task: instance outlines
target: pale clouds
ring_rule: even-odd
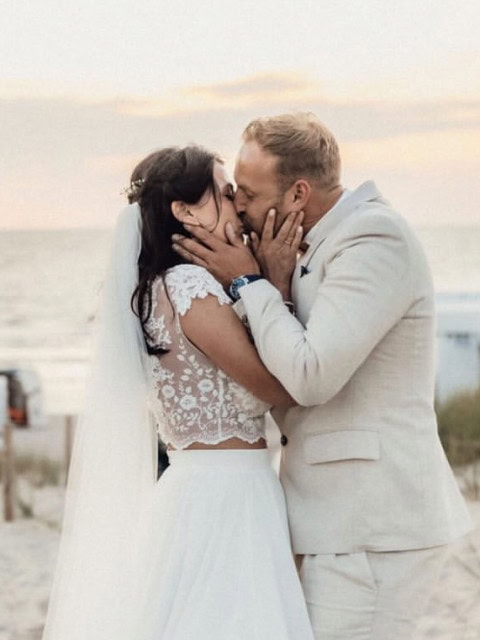
[[[298,103],[315,97],[319,92],[320,88],[319,83],[299,72],[293,73],[271,73],[258,75],[233,81],[192,87],[187,93],[193,98],[206,100],[211,104],[223,108],[234,108],[260,105],[266,101],[271,108],[277,103],[284,103],[288,101]]]
[[[158,117],[176,115],[189,115],[193,112],[212,111],[234,111],[251,107],[262,107],[266,104],[271,110],[275,105],[296,104],[303,104],[306,100],[313,99],[319,95],[320,87],[319,83],[299,72],[285,73],[268,73],[251,76],[232,81],[209,84],[197,84],[164,92],[160,99],[138,99],[124,100],[119,103],[119,107],[122,112],[132,115],[152,117]]]
[[[0,205],[2,227],[81,226],[110,226],[123,200],[119,193],[126,185],[133,165],[154,148],[175,144],[199,143],[221,152],[232,166],[242,129],[252,117],[298,109],[314,111],[337,134],[343,154],[346,182],[351,186],[364,179],[375,178],[388,197],[416,224],[436,222],[480,223],[480,211],[472,209],[472,202],[480,203],[480,190],[477,177],[480,171],[480,100],[408,101],[399,102],[326,98],[320,85],[304,76],[288,74],[258,75],[224,83],[202,84],[182,88],[159,100],[118,99],[98,102],[62,98],[41,99],[13,98],[0,100],[0,124],[2,144],[0,167],[2,178]]]
[[[427,171],[448,170],[454,173],[459,167],[464,172],[474,172],[478,170],[480,165],[479,157],[480,127],[477,122],[476,128],[446,128],[422,132],[408,133],[396,136],[367,140],[357,140],[343,144],[343,154],[347,164],[355,167],[368,165],[375,170],[393,170],[405,167],[421,172]]]
[[[196,90],[203,91],[208,94],[213,98],[228,96],[236,98],[247,96],[251,99],[261,99],[267,96],[275,95],[280,92],[291,91],[303,93],[311,87],[314,83],[298,74],[264,74],[256,76],[244,78],[234,81],[208,85],[202,85],[196,88]]]

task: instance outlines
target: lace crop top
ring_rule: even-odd
[[[167,354],[148,356],[148,364],[151,408],[157,422],[160,436],[164,442],[180,450],[196,442],[214,445],[233,437],[252,443],[265,436],[265,414],[269,406],[254,396],[217,367],[183,335],[179,318],[189,311],[193,299],[214,295],[222,306],[231,302],[221,286],[206,269],[195,265],[183,264],[169,269],[164,277],[158,276],[152,286],[152,311],[146,326],[152,339],[150,345],[168,349]]]

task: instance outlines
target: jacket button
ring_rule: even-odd
[[[288,442],[288,439],[286,435],[282,435],[280,441],[280,442],[282,446],[286,446]]]

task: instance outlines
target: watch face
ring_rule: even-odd
[[[253,275],[251,276],[241,276],[234,279],[231,283],[229,289],[229,294],[234,300],[238,300],[240,297],[239,293],[239,289],[243,286],[260,278],[262,276]]]
[[[238,277],[233,280],[229,288],[229,290],[230,294],[233,299],[238,300],[240,296],[239,295],[239,290],[243,285],[248,283],[248,279],[247,279],[243,277]]]
[[[235,278],[232,282],[229,288],[229,291],[231,296],[234,300],[238,300],[239,299],[239,295],[238,291],[239,287],[239,282],[242,278]]]

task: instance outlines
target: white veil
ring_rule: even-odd
[[[130,307],[130,300],[138,280],[137,262],[141,244],[141,219],[139,206],[133,203],[120,213],[114,236],[112,252],[104,286],[98,322],[93,365],[87,389],[85,408],[77,429],[70,470],[60,547],[44,632],[42,640],[118,640],[128,629],[132,603],[131,594],[134,577],[139,523],[145,505],[151,495],[156,480],[156,435],[148,411],[145,366],[146,351],[140,324]]]

